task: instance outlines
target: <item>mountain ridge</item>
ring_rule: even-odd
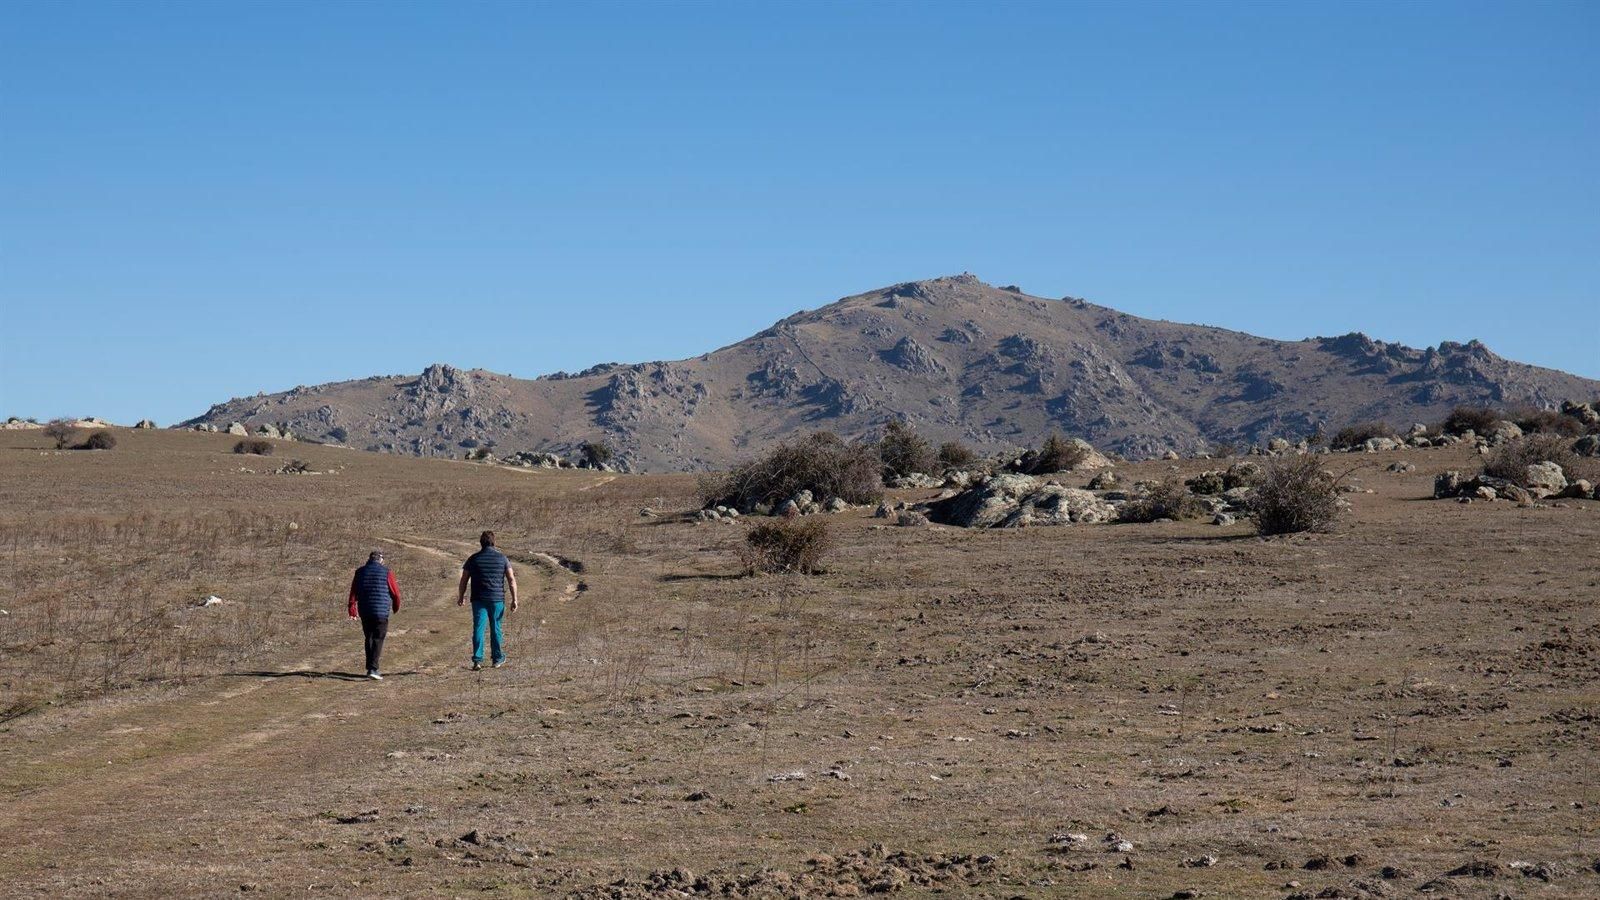
[[[1476,340],[1417,349],[1359,333],[1284,342],[1218,327],[1140,318],[1078,298],[1046,299],[960,275],[894,284],[792,314],[744,340],[685,360],[598,364],[576,373],[556,372],[529,380],[435,363],[419,375],[375,376],[226,401],[182,425],[287,424],[296,434],[374,450],[451,457],[488,443],[501,450],[569,451],[587,440],[603,440],[632,468],[646,470],[718,468],[801,431],[825,427],[848,437],[868,435],[891,419],[907,420],[934,440],[962,440],[984,451],[1027,446],[1055,429],[1131,457],[1202,450],[1217,442],[1249,443],[1377,418],[1397,426],[1438,419],[1455,404],[1554,406],[1562,400],[1600,397],[1600,381],[1503,359]]]

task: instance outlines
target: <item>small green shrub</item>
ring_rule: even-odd
[[[607,463],[612,458],[613,454],[610,448],[602,442],[596,441],[588,441],[581,445],[579,449],[580,457],[592,467],[597,468],[601,465]]]
[[[265,456],[273,455],[275,448],[271,441],[264,439],[252,438],[238,441],[233,448],[234,454],[249,454]]]
[[[1268,535],[1328,530],[1340,515],[1338,480],[1324,471],[1318,458],[1314,456],[1280,457],[1269,463],[1254,489],[1250,502],[1259,534]]]
[[[832,549],[833,539],[827,522],[819,518],[765,520],[749,530],[740,557],[748,573],[765,573],[794,572],[809,574],[818,571],[823,557]]]

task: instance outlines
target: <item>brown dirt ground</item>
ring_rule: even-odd
[[[1463,450],[1330,457],[1331,465],[1372,464],[1336,533],[1271,539],[1199,522],[990,531],[883,527],[862,509],[833,516],[841,545],[822,576],[738,578],[734,551],[745,527],[639,516],[640,507],[679,511],[692,503],[693,478],[515,471],[285,444],[271,461],[233,457],[226,436],[126,431],[116,451],[51,453],[31,431],[0,440],[0,551],[9,556],[0,628],[7,721],[0,725],[0,878],[8,895],[207,896],[253,890],[274,896],[679,896],[697,890],[752,896],[848,895],[871,891],[1004,897],[1335,896],[1600,897],[1596,717],[1600,710],[1600,503],[1562,500],[1535,507],[1427,500],[1434,472],[1474,466]],[[125,677],[108,664],[82,685],[56,663],[68,647],[41,638],[40,612],[49,601],[114,613],[135,594],[166,610],[172,630],[266,606],[248,639],[176,676]],[[466,669],[468,618],[452,604],[456,569],[481,527],[495,527],[520,567],[526,604],[509,622],[512,665],[475,674]],[[343,583],[371,543],[388,545],[407,599],[393,623],[382,684],[339,677],[360,670],[360,633],[343,618]],[[291,454],[335,475],[267,475]],[[177,522],[220,522],[201,553]],[[115,592],[84,590],[83,573],[120,581]],[[209,592],[230,601],[216,610],[182,610]],[[1418,464],[1411,474],[1382,471],[1395,458]],[[1152,478],[1171,463],[1125,467]]]

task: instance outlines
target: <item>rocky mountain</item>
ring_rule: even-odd
[[[933,440],[959,439],[983,451],[1031,445],[1055,429],[1133,458],[1201,450],[1217,442],[1253,443],[1377,418],[1396,426],[1437,421],[1455,404],[1546,405],[1600,396],[1600,381],[1505,360],[1477,341],[1419,349],[1372,339],[1362,333],[1284,342],[1211,327],[1138,318],[1076,298],[1045,299],[963,275],[894,285],[791,316],[744,341],[689,360],[607,365],[530,380],[436,364],[417,376],[382,376],[231,400],[184,424],[287,424],[297,435],[375,450],[432,456],[457,456],[486,443],[503,453],[518,450],[568,452],[586,440],[603,439],[631,469],[662,470],[718,468],[796,433],[827,428],[847,437],[870,435],[892,418],[906,419]]]

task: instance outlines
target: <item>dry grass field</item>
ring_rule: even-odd
[[[1199,522],[985,531],[885,527],[862,509],[831,516],[839,547],[821,575],[740,577],[735,552],[746,526],[687,522],[694,478],[516,470],[283,443],[273,457],[235,456],[229,436],[124,430],[112,452],[55,452],[33,431],[0,436],[0,892],[13,896],[572,896],[577,897],[942,895],[996,897],[1600,897],[1600,502],[1559,500],[1534,507],[1427,500],[1436,471],[1476,466],[1464,450],[1367,455],[1351,512],[1333,534],[1268,539]],[[518,566],[526,602],[508,621],[511,664],[503,670],[468,671],[468,616],[452,603],[458,566],[482,528],[493,528]],[[387,548],[406,598],[392,625],[382,684],[360,680],[360,629],[343,616],[348,575],[373,546]],[[1187,461],[1127,466],[1139,478],[1208,467]],[[293,457],[323,474],[273,474]],[[1393,458],[1417,463],[1414,473],[1382,471]]]

